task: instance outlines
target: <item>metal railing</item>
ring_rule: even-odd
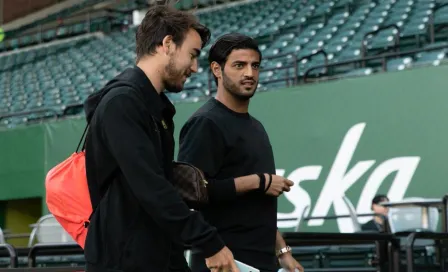
[[[17,253],[14,247],[9,244],[0,244],[0,251],[2,250],[6,250],[8,254],[10,261],[10,267],[13,268],[17,267],[18,265],[18,258]]]
[[[36,267],[36,256],[45,254],[50,255],[79,255],[84,253],[83,249],[77,244],[36,244],[31,247],[28,256],[28,267]]]
[[[311,216],[305,217],[302,219],[307,221],[314,220],[320,220],[318,219],[327,220],[331,220],[343,218],[349,218],[352,216],[350,215],[332,215],[328,216]],[[372,213],[369,213],[365,214],[357,214],[358,217],[366,217],[370,216],[381,215],[379,214]],[[295,220],[298,218],[291,217],[289,218],[283,218],[277,220],[279,221],[288,221]]]
[[[435,17],[435,13],[439,10],[447,6],[448,6],[448,3],[444,3],[446,4],[439,5],[434,7],[429,17],[429,30],[431,44],[435,42],[435,21],[434,23]],[[441,26],[444,27],[448,27],[448,24],[445,24]]]
[[[363,270],[354,270],[357,271],[399,271],[400,261],[399,256],[396,252],[400,250],[399,241],[393,234],[377,233],[307,233],[294,232],[290,233],[284,233],[283,236],[288,245],[292,247],[314,246],[323,245],[327,246],[330,245],[375,245],[376,259],[372,261],[372,268],[363,268]],[[312,270],[306,269],[306,271],[317,271],[321,272],[328,271],[335,271],[329,268],[316,268]],[[387,243],[389,252],[385,253],[381,248],[381,243]],[[341,271],[350,271],[345,269]]]
[[[59,116],[59,115],[57,111],[53,109],[49,108],[45,108],[45,109],[32,110],[28,111],[24,111],[12,113],[4,114],[0,115],[0,121],[3,119],[8,118],[24,116],[28,116],[32,114],[46,113],[50,113],[51,114],[50,117],[54,117],[56,120]],[[43,116],[42,119],[48,118],[48,116]],[[39,116],[38,119],[40,119]]]
[[[443,233],[421,232],[411,232],[406,238],[405,249],[406,247],[406,252],[407,272],[414,272],[414,254],[413,254],[415,239],[430,239],[439,242],[438,248],[439,254],[438,259],[440,267],[440,271],[446,271],[445,266],[446,259],[445,256],[445,251],[443,247],[443,241],[448,240],[448,233]],[[421,269],[424,267],[419,267]]]

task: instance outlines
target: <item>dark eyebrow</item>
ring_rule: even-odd
[[[244,61],[240,61],[238,60],[236,61],[235,61],[231,64],[246,64],[248,63]],[[252,65],[256,64],[254,65],[260,65],[260,62],[256,61],[257,62],[253,62]]]

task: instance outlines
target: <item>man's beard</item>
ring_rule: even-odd
[[[175,60],[174,62],[175,57],[173,53],[170,57],[170,59],[168,65],[164,68],[165,72],[166,78],[164,81],[165,89],[169,92],[178,93],[182,91],[184,87],[180,85],[181,79],[185,73],[176,69]]]
[[[256,91],[257,87],[257,85],[251,94],[247,94],[241,93],[240,88],[237,83],[233,82],[229,77],[227,77],[223,70],[222,75],[223,73],[223,85],[224,87],[232,96],[238,100],[242,101],[246,101],[253,97]]]

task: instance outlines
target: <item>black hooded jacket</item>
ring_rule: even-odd
[[[225,246],[217,233],[216,229],[207,224],[199,213],[190,211],[169,181],[172,174],[172,163],[174,154],[173,121],[175,109],[164,94],[158,94],[142,70],[136,66],[126,70],[111,81],[100,91],[90,96],[84,104],[87,120],[90,124],[86,142],[86,169],[92,204],[95,210],[91,217],[85,248],[85,254],[88,271],[189,271],[183,253],[185,244],[195,245],[203,249],[210,257]]]

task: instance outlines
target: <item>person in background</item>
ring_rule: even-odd
[[[180,92],[187,78],[198,69],[198,58],[200,51],[210,38],[210,31],[198,22],[192,14],[166,6],[156,5],[150,8],[136,32],[136,66],[127,69],[108,83],[101,91],[90,96],[84,105],[87,119],[90,124],[86,142],[86,171],[91,199],[94,212],[91,217],[85,248],[85,256],[88,272],[127,271],[145,271],[186,272],[190,270],[184,256],[184,244],[191,244],[203,251],[207,264],[221,271],[238,271],[231,252],[225,245],[214,227],[205,222],[201,214],[189,209],[170,182],[173,173],[172,162],[174,158],[173,117],[176,110],[163,91]]]
[[[278,260],[282,267],[288,271],[303,270],[302,266],[292,257],[291,248],[286,244],[277,228],[277,198],[285,191],[289,191],[294,182],[275,175],[276,171],[272,147],[263,125],[249,113],[249,103],[257,88],[262,55],[255,40],[242,34],[230,33],[219,38],[209,51],[209,63],[217,85],[217,96],[209,100],[191,116],[181,130],[178,160],[190,163],[203,171],[208,181],[209,204],[200,209],[206,220],[216,227],[224,241],[234,255],[235,259],[265,272],[278,271]],[[192,252],[191,267],[194,272],[202,272],[212,268],[204,263],[204,252],[199,248],[193,248]]]
[[[385,195],[377,195],[372,199],[372,203],[371,208],[374,214],[382,215],[382,216],[374,216],[374,218],[361,226],[362,231],[366,231],[383,232],[384,230],[384,220],[383,216],[387,216],[388,212],[388,208],[381,205],[379,204],[382,202],[388,202],[389,200],[387,196]]]

